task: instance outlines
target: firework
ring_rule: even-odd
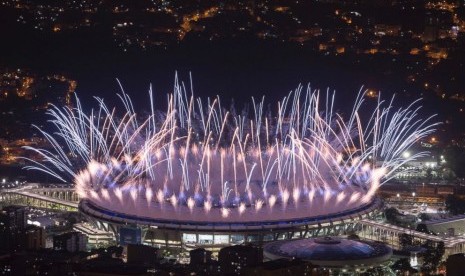
[[[50,134],[39,129],[54,150],[26,147],[42,156],[41,162],[27,160],[33,164],[25,168],[43,171],[63,181],[72,180],[81,198],[103,208],[139,216],[170,219],[246,221],[318,216],[355,208],[371,201],[380,185],[388,181],[403,164],[427,153],[421,152],[407,157],[403,155],[414,143],[432,133],[436,124],[431,122],[432,117],[425,119],[418,117],[420,107],[417,101],[405,108],[394,110],[392,103],[379,100],[372,110],[362,110],[370,118],[364,121],[361,117],[364,91],[359,91],[351,113],[346,118],[334,111],[335,94],[317,92],[300,86],[278,102],[274,113],[265,109],[265,100],[251,100],[249,111],[237,111],[234,107],[226,108],[222,105],[220,97],[204,99],[193,97],[176,79],[173,93],[168,95],[165,112],[157,110],[150,90],[150,113],[144,115],[136,112],[128,95],[123,92],[120,96],[124,109],[123,114],[107,106],[102,99],[96,98],[99,107],[86,113],[77,98],[75,107],[52,107],[48,112],[57,132]]]

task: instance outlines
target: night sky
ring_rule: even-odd
[[[456,118],[457,114],[451,112],[450,106],[463,106],[463,102],[442,102],[435,91],[423,91],[423,83],[411,84],[406,81],[407,72],[405,68],[426,66],[428,59],[413,57],[408,54],[411,48],[422,47],[418,39],[414,39],[414,34],[425,35],[431,10],[425,9],[423,1],[409,1],[407,6],[398,0],[391,8],[388,1],[343,1],[330,4],[311,2],[299,5],[291,1],[241,1],[237,2],[220,1],[217,8],[223,11],[221,15],[200,20],[196,24],[205,28],[201,31],[191,31],[180,41],[169,41],[164,45],[145,48],[120,46],[115,30],[120,22],[135,22],[136,30],[125,37],[129,39],[145,37],[147,28],[166,28],[167,24],[179,25],[162,12],[147,16],[143,12],[150,5],[149,1],[138,1],[131,4],[127,1],[97,1],[97,12],[92,14],[90,26],[64,30],[64,26],[78,23],[88,16],[83,7],[74,7],[66,2],[44,1],[45,5],[63,7],[64,11],[53,23],[38,20],[35,13],[48,14],[46,8],[39,8],[39,3],[24,1],[27,10],[6,5],[0,8],[0,32],[3,38],[0,44],[0,66],[4,69],[24,68],[38,74],[50,74],[59,73],[77,81],[77,93],[84,102],[92,101],[93,96],[102,97],[111,102],[117,99],[114,95],[120,91],[116,78],[120,80],[126,92],[131,95],[136,105],[144,109],[146,105],[148,86],[152,84],[157,95],[164,98],[172,89],[175,73],[178,72],[180,80],[189,83],[189,74],[192,74],[195,94],[199,96],[210,96],[221,95],[225,103],[233,98],[237,105],[248,101],[251,96],[260,97],[264,94],[271,103],[280,99],[300,84],[323,90],[337,91],[338,108],[346,111],[362,86],[380,92],[384,99],[395,95],[400,106],[419,98],[424,98],[425,114],[439,113],[439,119]],[[465,71],[462,65],[455,63],[463,58],[463,50],[458,50],[464,41],[461,33],[453,42],[448,60],[442,60],[441,65],[451,61],[460,68],[456,73],[447,72],[452,65],[437,66],[419,79],[438,78],[437,82],[451,83],[448,79],[441,80],[441,76],[459,74]],[[182,5],[176,1],[168,1],[169,8],[155,5],[158,10],[166,9],[175,10],[181,17],[203,11],[217,4],[194,2]],[[380,37],[364,34],[353,37],[354,30],[376,30],[378,25],[402,26],[401,35]],[[299,44],[292,41],[298,30],[311,30],[316,26],[321,27],[322,35]],[[359,48],[374,47],[390,49],[391,45],[397,45],[396,51],[406,51],[398,55],[381,53],[374,55],[359,54]],[[320,46],[334,39],[347,50],[343,54],[321,51]],[[459,83],[446,93],[465,92],[461,79]],[[232,28],[241,21],[248,29],[244,34]],[[129,10],[121,15],[113,15],[116,8]],[[260,39],[259,35],[268,32],[273,34],[272,38]],[[254,15],[247,17],[246,8],[254,9]],[[438,40],[432,44],[446,44],[449,40]],[[277,12],[280,7],[288,7],[287,12]],[[302,23],[289,22],[294,16]],[[63,29],[57,32],[52,31],[55,25]],[[341,20],[351,19],[351,25]],[[265,21],[274,27],[263,26]],[[376,43],[372,47],[365,43]],[[437,20],[443,20],[440,13]],[[261,21],[252,21],[256,17]],[[363,15],[358,16],[353,11]]]

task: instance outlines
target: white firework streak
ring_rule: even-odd
[[[348,120],[334,112],[335,93],[314,91],[308,86],[304,92],[302,85],[278,102],[276,115],[264,111],[265,98],[259,101],[252,99],[252,111],[237,113],[234,107],[228,110],[223,107],[219,97],[205,100],[188,94],[184,85],[176,77],[173,94],[168,95],[167,108],[163,113],[155,108],[152,91],[150,86],[150,113],[144,117],[136,112],[128,95],[123,92],[120,97],[124,107],[122,115],[113,108],[109,108],[102,99],[96,98],[99,108],[85,113],[78,98],[74,108],[53,106],[48,112],[57,132],[48,133],[38,128],[53,150],[25,147],[42,157],[41,162],[25,158],[31,164],[25,168],[45,172],[62,181],[73,180],[81,197],[104,200],[112,205],[110,197],[119,198],[112,204],[117,204],[126,198],[136,202],[138,197],[143,197],[147,204],[170,204],[174,206],[187,206],[191,212],[195,206],[201,206],[207,213],[214,207],[221,207],[222,217],[228,217],[231,213],[228,208],[238,208],[239,215],[251,204],[258,213],[266,203],[271,208],[278,203],[284,207],[291,201],[295,207],[302,201],[312,202],[316,196],[324,197],[324,202],[333,201],[337,203],[371,200],[379,186],[391,179],[403,164],[429,153],[420,152],[406,158],[402,153],[433,132],[437,124],[432,121],[434,116],[422,118],[417,114],[421,107],[417,100],[405,108],[394,109],[392,100],[387,103],[379,100],[371,111],[364,111],[371,115],[365,124],[360,117],[365,91],[359,92]]]

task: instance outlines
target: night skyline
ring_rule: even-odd
[[[362,275],[390,275],[407,271],[441,275],[454,269],[454,263],[462,259],[465,225],[458,215],[465,214],[465,0],[201,0],[0,0],[0,207],[0,238],[8,241],[0,245],[6,261],[0,261],[0,272],[11,272],[15,262],[29,263],[16,275],[47,272],[54,275],[118,272],[107,264],[142,275],[158,275],[159,271],[178,273],[264,275],[265,271],[277,274],[280,266],[289,268],[294,274],[329,275],[349,269],[349,275],[359,275],[359,269],[322,255],[337,267],[330,271],[321,261],[316,265],[309,252],[334,250],[339,256],[344,247],[365,248],[362,259],[379,254],[383,261],[371,258]],[[308,246],[308,252],[296,262],[294,246]],[[78,261],[72,266],[61,265],[74,258]],[[392,111],[377,117],[376,109]],[[54,268],[47,266],[47,260],[58,265]],[[49,252],[67,252],[62,257]],[[191,94],[200,99],[191,103]]]
[[[278,99],[301,84],[324,90],[334,90],[351,100],[361,87],[378,91],[389,97],[395,93],[400,101],[423,98],[427,109],[442,116],[441,121],[450,121],[454,126],[450,130],[462,127],[459,122],[463,117],[463,66],[462,8],[459,3],[441,4],[419,1],[393,1],[391,7],[388,1],[369,4],[363,2],[331,1],[300,3],[289,1],[227,1],[215,3],[192,1],[180,6],[174,1],[151,2],[147,1],[135,1],[126,7],[126,2],[98,1],[75,5],[51,1],[38,2],[4,1],[2,5],[2,32],[6,38],[0,47],[2,55],[0,63],[6,71],[25,70],[42,76],[59,74],[77,82],[75,90],[82,99],[89,99],[93,96],[110,98],[120,91],[116,78],[120,79],[126,92],[132,95],[146,95],[150,84],[159,93],[171,93],[175,71],[179,72],[181,79],[188,82],[191,71],[195,87],[195,94],[201,96],[220,96],[240,102],[247,102],[251,96],[260,97],[264,95],[271,101]],[[134,42],[126,48],[119,43],[121,28],[131,31],[130,41],[145,38],[152,42],[142,46]],[[171,40],[160,34],[183,33]],[[460,134],[456,132],[452,138],[457,139]],[[199,17],[189,21],[191,15]],[[187,27],[185,21],[193,26]]]

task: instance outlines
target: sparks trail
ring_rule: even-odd
[[[43,171],[63,181],[72,179],[80,196],[110,209],[123,209],[127,212],[155,211],[169,215],[183,216],[201,213],[213,219],[251,219],[257,216],[269,216],[287,210],[290,216],[299,216],[303,213],[329,213],[354,207],[371,201],[378,187],[394,176],[394,172],[407,162],[426,154],[421,152],[406,158],[402,154],[419,140],[432,133],[436,124],[431,122],[432,117],[425,119],[418,117],[419,106],[417,101],[405,108],[394,110],[391,101],[387,103],[379,100],[370,115],[365,123],[360,117],[365,91],[360,91],[349,117],[345,119],[334,111],[335,94],[317,92],[300,86],[277,103],[277,114],[264,110],[264,97],[260,100],[252,99],[250,111],[238,113],[233,107],[227,109],[222,105],[220,97],[203,99],[188,95],[185,86],[176,79],[173,94],[168,95],[166,111],[162,112],[155,109],[152,91],[150,90],[151,113],[142,119],[136,112],[128,95],[123,92],[120,96],[125,112],[121,117],[97,97],[98,108],[88,113],[84,112],[78,98],[75,108],[54,106],[48,112],[57,131],[51,135],[39,129],[53,147],[52,151],[30,147],[26,147],[42,156],[41,162],[28,159],[32,164],[25,168]]]

